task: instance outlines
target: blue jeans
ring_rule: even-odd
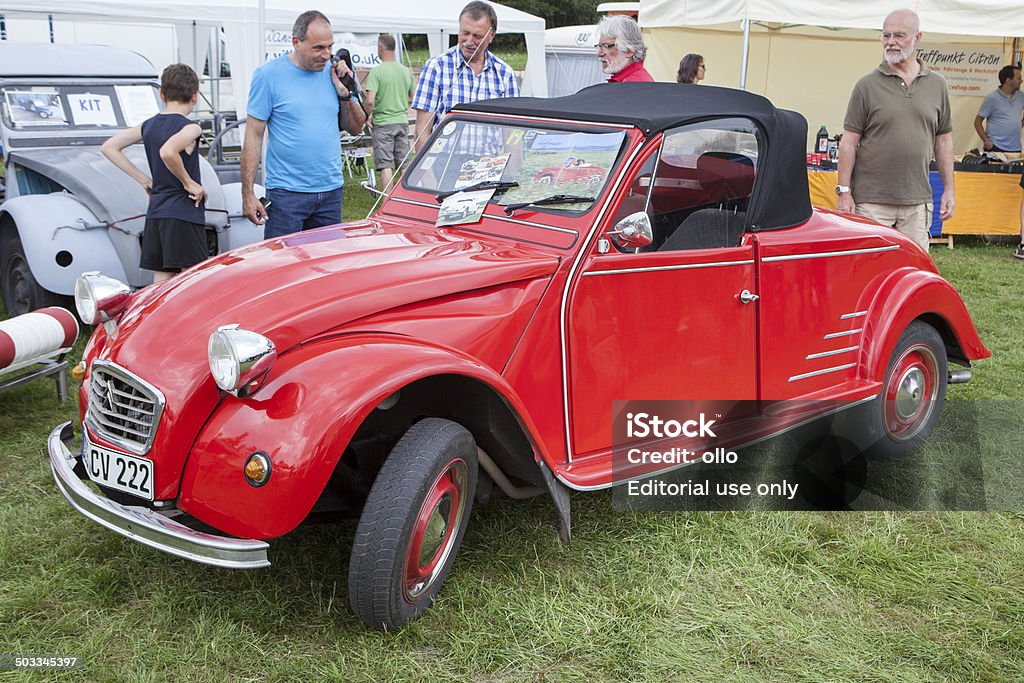
[[[291,191],[283,189],[268,189],[266,195],[271,204],[268,210],[268,217],[264,226],[264,239],[270,238],[339,223],[341,219],[343,188],[329,191],[308,193]]]

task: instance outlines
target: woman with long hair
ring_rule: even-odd
[[[695,84],[704,79],[706,66],[702,55],[691,53],[684,56],[680,62],[677,77],[677,82],[682,83]]]

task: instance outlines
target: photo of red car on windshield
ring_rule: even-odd
[[[587,162],[580,158],[568,157],[562,166],[551,166],[542,168],[536,172],[532,182],[544,184],[579,183],[598,184],[604,180],[606,171],[603,167]]]

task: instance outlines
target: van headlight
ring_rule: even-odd
[[[74,297],[77,312],[83,323],[90,325],[113,320],[127,307],[131,297],[131,291],[128,285],[114,278],[93,271],[84,273],[76,280]]]
[[[276,347],[271,340],[255,332],[238,328],[237,324],[221,326],[209,337],[208,354],[211,373],[218,387],[239,397],[245,397],[255,392],[261,385],[277,357]]]

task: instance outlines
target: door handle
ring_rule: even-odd
[[[749,290],[745,289],[739,295],[740,302],[744,304],[748,304],[753,302],[759,299],[759,295],[751,293]]]

